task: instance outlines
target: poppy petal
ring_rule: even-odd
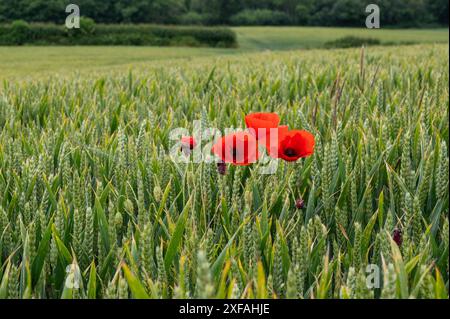
[[[247,132],[238,132],[226,136],[221,138],[220,140],[216,142],[212,149],[212,151],[221,161],[235,165],[245,166],[254,163],[259,157],[258,146],[255,137]]]
[[[301,158],[307,157],[313,154],[315,142],[314,137],[310,132],[302,130],[294,130],[290,131],[281,133],[280,141],[278,149],[278,157],[284,160],[289,161],[296,161]]]
[[[246,124],[249,129],[253,129],[254,136],[258,139],[264,136],[260,134],[259,129],[265,129],[274,128],[278,127],[280,120],[279,116],[275,113],[253,113],[246,116],[245,119]]]

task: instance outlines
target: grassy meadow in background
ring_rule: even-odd
[[[448,43],[449,35],[448,29],[409,29],[403,30],[387,29],[335,28],[313,27],[232,27],[238,38],[238,48],[234,49],[200,48],[147,47],[99,46],[42,46],[0,47],[0,79],[12,79],[39,78],[43,76],[58,74],[72,74],[78,71],[89,74],[96,71],[104,72],[114,68],[122,69],[150,63],[156,66],[164,66],[168,63],[161,64],[163,60],[181,60],[185,63],[190,63],[191,59],[209,57],[220,57],[224,55],[235,55],[270,50],[274,51],[281,50],[314,49],[322,48],[328,42],[350,36],[380,40],[380,45],[435,43]]]
[[[445,42],[402,46],[379,46],[362,49],[261,51],[317,46],[322,35],[311,30],[309,44],[294,44],[279,37],[275,31],[267,34],[268,40],[254,41],[254,33],[265,33],[266,28],[238,28],[241,48],[234,50],[172,48],[34,47],[0,48],[0,222],[0,298],[400,298],[448,298],[449,266],[448,110],[449,104],[448,31],[417,31],[425,42]],[[193,130],[193,120],[200,120],[203,127],[245,127],[244,114],[263,111],[276,112],[289,127],[308,130],[316,136],[315,155],[295,163],[280,162],[276,175],[260,175],[257,164],[246,167],[227,166],[227,175],[220,175],[215,164],[174,164],[167,152],[173,145],[168,133],[179,126]],[[368,263],[380,266],[381,286],[371,289],[366,284]],[[387,29],[385,41],[410,41]],[[342,35],[322,33],[327,42]],[[305,202],[302,209],[295,203],[301,198]]]
[[[240,48],[258,50],[264,49],[271,50],[282,50],[303,49],[320,48],[327,42],[348,36],[378,39],[383,45],[393,44],[448,43],[448,29],[377,29],[353,28],[304,27],[236,27],[231,29],[237,33]]]

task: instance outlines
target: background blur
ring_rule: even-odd
[[[65,21],[64,9],[70,2],[79,5],[82,16],[89,17],[99,23],[136,23],[222,25],[295,25],[318,26],[363,26],[366,17],[365,7],[372,3],[379,5],[381,12],[381,23],[383,27],[389,26],[396,27],[424,27],[448,25],[449,18],[448,11],[449,4],[448,0],[309,0],[101,0],[0,0],[0,22],[9,22],[20,19],[30,22],[50,22],[61,23]]]

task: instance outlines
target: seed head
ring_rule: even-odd
[[[160,201],[163,194],[162,195],[162,191],[160,187],[159,186],[155,186],[153,190],[153,195],[156,201],[158,202]]]

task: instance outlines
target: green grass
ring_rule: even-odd
[[[392,29],[341,28],[307,27],[238,27],[233,29],[237,34],[240,47],[245,50],[285,50],[315,48],[321,47],[326,42],[347,36],[366,37],[380,39],[382,44],[393,43],[447,43],[449,34],[448,29],[404,29],[400,30]]]
[[[345,298],[448,298],[449,270],[449,202],[448,167],[449,49],[447,44],[424,44],[411,46],[370,47],[365,49],[254,52],[224,56],[144,61],[122,66],[119,52],[111,64],[87,69],[82,73],[58,73],[50,77],[40,76],[30,81],[5,81],[0,88],[0,298]],[[245,167],[228,165],[226,175],[218,173],[216,163],[174,163],[168,155],[171,149],[180,153],[179,136],[171,139],[172,130],[183,127],[200,139],[199,132],[194,132],[194,121],[222,130],[231,127],[245,128],[244,114],[275,111],[289,128],[308,130],[316,137],[314,154],[295,163],[281,162],[273,175],[260,174],[261,162]],[[380,267],[381,287],[367,287],[365,269],[370,264]],[[400,229],[403,233],[401,243],[392,238]],[[102,59],[88,54],[91,66]],[[295,206],[298,199],[306,201],[303,208]]]
[[[95,71],[102,72],[107,72],[117,67],[122,67],[125,69],[133,65],[151,62],[161,63],[168,60],[174,60],[181,59],[186,62],[195,57],[202,57],[228,54],[232,52],[225,49],[193,48],[153,47],[147,47],[81,46],[65,47],[26,46],[22,47],[0,47],[0,78],[13,78],[18,79],[35,78],[41,75],[58,74],[63,75],[68,73],[72,74],[75,72],[91,72]]]
[[[322,47],[326,42],[349,35],[379,38],[384,43],[392,42],[405,43],[438,43],[443,42],[448,43],[448,29],[422,30],[409,29],[405,30],[375,30],[344,28],[315,28],[293,27],[240,27],[232,29],[237,32],[240,48],[236,49],[177,48],[167,47],[163,48],[155,47],[0,47],[0,79],[13,78],[18,80],[28,78],[37,78],[41,75],[64,74],[84,71],[89,72],[106,72],[112,69],[120,68],[124,69],[137,64],[144,64],[157,61],[181,59],[188,63],[192,58],[228,55],[267,50],[289,50]],[[159,63],[151,63],[155,65]]]

